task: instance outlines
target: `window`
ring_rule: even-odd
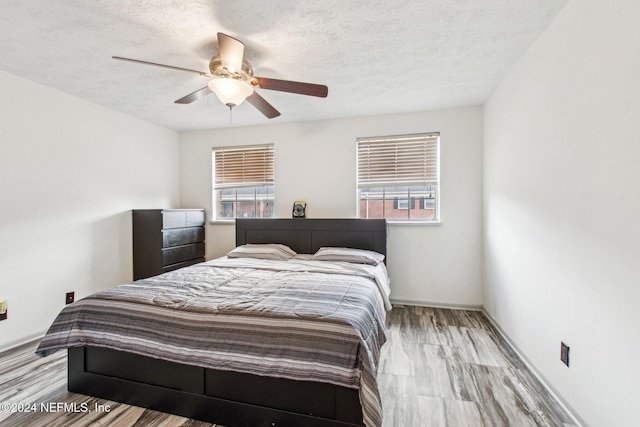
[[[357,139],[357,177],[359,218],[386,218],[391,220],[432,221],[439,221],[439,133],[419,134],[392,136]]]
[[[228,220],[236,218],[266,218],[274,216],[274,146],[270,145],[217,148],[213,149],[213,195],[215,218],[221,220]]]

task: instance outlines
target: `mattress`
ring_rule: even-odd
[[[65,307],[55,320],[36,351],[42,357],[61,349],[83,345],[109,348],[189,365],[297,380],[324,382],[359,390],[365,426],[373,427],[381,426],[382,412],[376,377],[380,350],[385,341],[385,316],[389,305],[389,280],[383,263],[374,266],[339,262],[313,261],[301,255],[287,261],[279,261],[224,257],[99,292]]]

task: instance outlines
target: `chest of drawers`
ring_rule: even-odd
[[[205,249],[205,212],[201,209],[151,209],[149,210],[133,210],[133,275],[135,280],[152,276],[204,261]]]

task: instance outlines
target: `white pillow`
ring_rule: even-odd
[[[340,261],[372,265],[376,265],[384,260],[385,256],[377,252],[367,250],[350,248],[334,247],[321,247],[314,255],[312,259],[314,260],[327,261]]]
[[[280,244],[246,244],[235,248],[227,254],[228,257],[233,258],[251,258],[273,260],[288,260],[295,256],[296,252],[289,248],[288,246]]]

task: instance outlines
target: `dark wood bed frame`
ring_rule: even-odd
[[[357,390],[323,383],[299,381],[217,370],[181,364],[98,347],[73,347],[68,349],[68,390],[74,392],[138,406],[230,427],[283,426],[335,427],[363,426],[362,411]],[[284,243],[299,253],[315,253],[321,246],[338,246],[373,250],[386,255],[386,220],[337,219],[236,219],[236,245],[251,243]]]

